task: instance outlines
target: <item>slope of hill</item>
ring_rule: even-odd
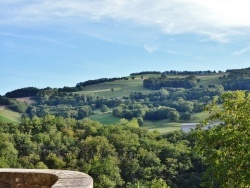
[[[5,108],[5,106],[0,106],[0,121],[8,123],[10,122],[11,123],[19,123],[21,119],[21,114],[10,110]]]
[[[60,89],[55,89],[47,88],[40,90],[40,94],[44,95],[45,98],[39,98],[40,103],[36,106],[33,101],[29,97],[16,99],[20,102],[24,102],[29,104],[31,108],[28,108],[29,114],[38,115],[51,113],[55,115],[61,115],[65,117],[73,117],[80,118],[86,117],[86,112],[89,118],[100,122],[104,124],[110,124],[118,122],[121,117],[113,117],[112,112],[116,106],[108,104],[110,100],[119,103],[128,103],[128,101],[138,101],[135,103],[141,103],[145,99],[139,99],[139,100],[130,98],[131,93],[152,93],[153,96],[156,91],[144,88],[143,85],[144,80],[152,77],[157,79],[162,76],[159,74],[136,74],[121,80],[117,79],[108,82],[91,84],[83,87],[81,87],[81,91],[73,92],[67,96],[59,94],[55,94],[61,91]],[[207,117],[207,114],[196,112],[192,112],[192,117],[186,120],[177,119],[179,120],[160,119],[156,120],[144,119],[142,127],[148,128],[150,130],[158,130],[163,134],[167,132],[180,129],[182,122],[198,122]],[[199,79],[196,87],[208,87],[211,85],[222,84],[224,81],[223,77],[226,77],[228,73],[212,73],[208,74],[200,74],[195,76]],[[11,114],[11,110],[4,110],[0,115],[2,121],[13,121],[17,122],[20,118],[21,114],[15,113]],[[92,96],[96,101],[91,103],[76,102],[75,97],[80,97],[83,96]],[[99,109],[102,104],[109,105],[109,113],[102,113]],[[177,78],[184,78],[191,75],[179,74],[181,75],[166,75],[172,79]],[[158,108],[162,106],[161,102],[151,101],[154,108]],[[85,105],[92,105],[91,109],[87,109]],[[45,105],[47,108],[40,109],[41,105]],[[54,114],[53,110],[59,111]],[[25,87],[21,91],[25,91]],[[92,110],[95,113],[92,115]],[[54,100],[52,96],[55,96]],[[93,105],[95,106],[93,110]]]

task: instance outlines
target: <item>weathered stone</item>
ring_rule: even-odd
[[[93,188],[93,180],[91,177],[84,173],[74,171],[60,170],[50,170],[28,169],[8,169],[0,168],[0,188],[56,188],[64,188],[68,187],[73,188]]]

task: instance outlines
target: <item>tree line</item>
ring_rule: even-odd
[[[169,71],[165,71],[161,74],[166,75],[194,75],[207,74],[216,73],[215,69],[214,71],[209,70],[205,71],[183,71],[171,70]],[[220,73],[223,71],[217,71]]]
[[[151,77],[143,80],[143,86],[148,89],[157,90],[158,90],[165,87],[185,88],[190,88],[195,87],[197,82],[197,78],[193,75],[188,77],[182,78],[176,78],[164,77],[164,76],[159,78],[155,78]]]
[[[247,68],[243,69],[233,69],[227,70],[225,71],[229,73],[228,78],[234,79],[237,78],[250,77],[250,68]]]
[[[6,93],[5,96],[9,98],[15,98],[24,97],[35,96],[39,91],[39,89],[35,87],[27,87],[25,88],[17,89]]]
[[[158,75],[163,74],[159,71],[141,71],[143,72],[131,73],[130,76],[138,76],[148,74],[160,74]]]
[[[128,80],[128,77],[121,77],[117,78],[116,77],[112,78],[103,78],[92,80],[88,80],[84,82],[80,82],[76,84],[76,87],[79,88],[91,85],[98,84],[102,83],[115,81],[120,80]]]

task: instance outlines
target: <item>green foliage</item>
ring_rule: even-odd
[[[8,108],[16,112],[23,113],[25,113],[28,107],[28,104],[26,102],[22,102],[15,99],[11,99],[10,101],[9,99],[9,104]]]
[[[0,166],[1,168],[6,167],[17,167],[18,151],[15,149],[13,141],[11,137],[12,136],[7,133],[0,133]]]
[[[2,97],[0,94],[0,105],[7,105],[11,104],[9,103],[9,99],[6,97]]]
[[[180,118],[181,120],[190,121],[191,119],[191,114],[188,112],[186,112],[182,114],[181,113]]]
[[[178,111],[172,111],[172,110],[168,112],[168,116],[171,121],[178,121],[180,117],[180,113],[179,115]]]
[[[228,78],[234,79],[246,77],[250,77],[250,68],[247,68],[243,69],[237,69],[227,70],[227,72],[229,72]]]
[[[196,77],[192,75],[185,78],[172,78],[168,77],[152,78],[144,79],[143,84],[144,87],[149,89],[158,90],[165,87],[174,87],[181,88],[179,87],[186,88],[191,88],[195,86],[197,82],[197,78]]]
[[[101,112],[108,112],[109,109],[107,105],[102,105],[100,109]]]
[[[25,88],[17,89],[13,91],[9,92],[7,92],[5,96],[9,98],[18,98],[22,97],[35,96],[39,91],[39,89],[34,87],[27,87]]]
[[[196,132],[197,140],[197,151],[204,157],[204,161],[208,166],[205,176],[207,186],[212,187],[216,186],[223,187],[250,187],[250,173],[249,169],[250,153],[250,126],[250,115],[249,111],[250,101],[250,94],[242,91],[238,91],[234,92],[227,92],[222,96],[223,106],[222,110],[218,107],[214,101],[209,108],[211,115],[207,121],[218,120],[222,123],[208,130],[203,130],[202,127]]]
[[[241,78],[242,79],[231,79],[227,80],[224,82],[222,84],[226,91],[227,90],[249,90],[250,88],[250,79],[246,79],[245,77],[245,79]]]
[[[52,153],[48,155],[46,159],[46,162],[47,166],[51,167],[49,168],[58,169],[63,169],[63,168],[66,164],[63,160],[63,159],[59,157],[55,154],[52,154]]]
[[[150,132],[145,129],[140,128],[138,124],[138,119],[134,118],[130,121],[122,119],[116,124],[105,126],[97,122],[86,119],[79,121],[74,119],[57,117],[50,115],[43,118],[36,117],[31,119],[24,118],[20,124],[8,124],[0,123],[0,163],[1,167],[38,168],[49,168],[79,170],[89,174],[94,178],[95,187],[101,188],[106,187],[120,188],[121,187],[135,187],[138,185],[142,187],[169,187],[166,185],[171,185],[171,187],[180,187],[188,182],[192,185],[196,185],[199,179],[199,175],[195,176],[198,180],[194,182],[189,181],[189,174],[197,171],[192,163],[195,158],[191,152],[190,147],[190,143],[180,131],[177,142],[170,139],[161,137],[158,132]]]

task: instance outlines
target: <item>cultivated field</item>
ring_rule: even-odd
[[[25,102],[29,104],[35,103],[35,101],[30,98],[32,97],[24,97],[20,98],[16,98],[16,100],[23,102]]]
[[[6,107],[1,106],[0,109],[0,121],[5,122],[15,123],[19,123],[21,119],[21,114],[16,112],[14,112],[5,108]]]

